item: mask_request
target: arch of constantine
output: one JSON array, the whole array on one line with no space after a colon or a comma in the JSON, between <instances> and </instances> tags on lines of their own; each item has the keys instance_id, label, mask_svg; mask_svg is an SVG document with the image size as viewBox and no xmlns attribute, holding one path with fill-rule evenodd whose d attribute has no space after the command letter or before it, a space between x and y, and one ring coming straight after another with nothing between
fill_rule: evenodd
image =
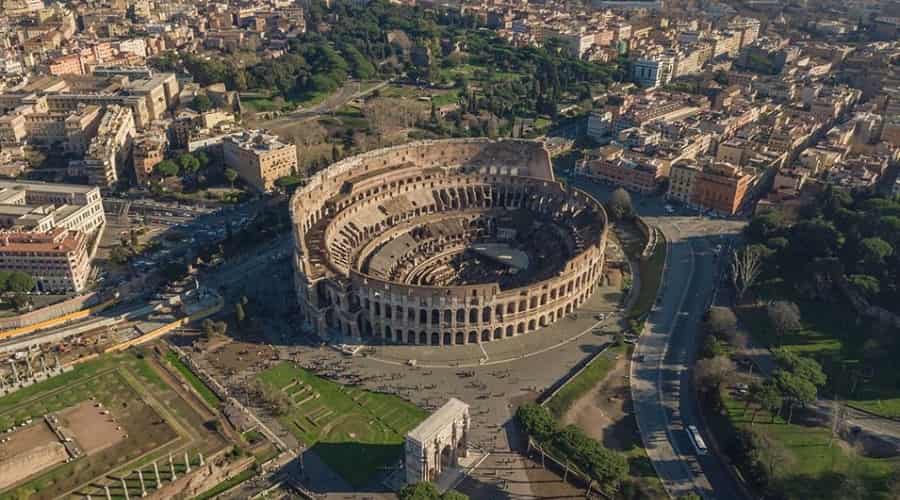
<instances>
[{"instance_id":1,"label":"arch of constantine","mask_svg":"<svg viewBox=\"0 0 900 500\"><path fill-rule=\"evenodd\" d=\"M455 398L451 398L439 409L413 429L406 435L404 460L406 472L406 483L411 484L423 481L436 481L443 471L449 467L457 466L459 458L465 457L467 453L467 437L470 423L469 416L469 405Z\"/></svg>"},{"instance_id":2,"label":"arch of constantine","mask_svg":"<svg viewBox=\"0 0 900 500\"><path fill-rule=\"evenodd\" d=\"M453 139L437 141L422 141L368 152L336 163L315 175L291 200L294 246L295 285L302 317L324 338L340 337L394 343L441 346L495 341L536 331L575 311L594 292L602 277L608 224L602 204L586 193L555 180L548 152L540 142L517 140Z\"/></svg>"}]
</instances>

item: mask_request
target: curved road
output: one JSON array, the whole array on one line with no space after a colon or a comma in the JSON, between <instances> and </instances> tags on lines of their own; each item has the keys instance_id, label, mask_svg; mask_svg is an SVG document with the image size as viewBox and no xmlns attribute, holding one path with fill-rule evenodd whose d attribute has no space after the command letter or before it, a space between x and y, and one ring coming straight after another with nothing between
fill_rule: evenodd
<instances>
[{"instance_id":1,"label":"curved road","mask_svg":"<svg viewBox=\"0 0 900 500\"><path fill-rule=\"evenodd\" d=\"M664 200L631 194L637 210L650 225L661 229L667 240L667 260L657 302L636 345L631 367L631 388L635 415L645 448L652 463L668 494L672 497L695 493L707 499L728 500L743 499L745 495L722 461L715 454L697 455L685 430L689 424L697 426L705 440L709 442L697 403L691 391L690 370L696 358L698 326L713 297L718 277L719 262L714 250L717 245L727 246L746 223L745 221L713 219L685 213L670 215L663 210ZM571 183L603 200L607 200L614 187L571 178Z\"/></svg>"},{"instance_id":2,"label":"curved road","mask_svg":"<svg viewBox=\"0 0 900 500\"><path fill-rule=\"evenodd\" d=\"M721 461L713 454L698 455L685 431L688 425L695 425L704 433L699 408L691 391L690 369L696 358L698 325L711 300L717 280L718 259L713 248L720 242L727 243L727 235L740 229L741 223L688 217L648 217L647 221L661 230L667 239L667 261L657 306L648 319L645 330L635 351L631 381L636 417L648 454L668 493L675 497L695 492L708 499L738 499L744 496Z\"/></svg>"}]
</instances>

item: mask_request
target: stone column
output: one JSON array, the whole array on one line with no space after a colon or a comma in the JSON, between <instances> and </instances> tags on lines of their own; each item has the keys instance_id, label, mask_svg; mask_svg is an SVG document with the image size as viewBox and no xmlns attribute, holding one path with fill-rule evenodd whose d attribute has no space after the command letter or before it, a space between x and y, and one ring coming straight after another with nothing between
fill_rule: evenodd
<instances>
[{"instance_id":1,"label":"stone column","mask_svg":"<svg viewBox=\"0 0 900 500\"><path fill-rule=\"evenodd\" d=\"M128 487L125 478L123 477L124 478L120 478L122 486L125 499L125 500L129 500L130 499L128 491Z\"/></svg>"},{"instance_id":2,"label":"stone column","mask_svg":"<svg viewBox=\"0 0 900 500\"><path fill-rule=\"evenodd\" d=\"M156 483L155 484L157 490L161 488L162 487L158 466L156 460L155 462L154 460L153 465Z\"/></svg>"},{"instance_id":3,"label":"stone column","mask_svg":"<svg viewBox=\"0 0 900 500\"><path fill-rule=\"evenodd\" d=\"M112 500L112 499L108 485L104 485L104 487L106 498L108 500Z\"/></svg>"},{"instance_id":4,"label":"stone column","mask_svg":"<svg viewBox=\"0 0 900 500\"><path fill-rule=\"evenodd\" d=\"M11 360L10 363L12 370L14 379L16 384L20 383L19 382L19 379L18 372L15 365L15 361Z\"/></svg>"},{"instance_id":5,"label":"stone column","mask_svg":"<svg viewBox=\"0 0 900 500\"><path fill-rule=\"evenodd\" d=\"M191 468L190 463L189 456L187 451L184 452L185 466L185 474L187 474L191 472Z\"/></svg>"},{"instance_id":6,"label":"stone column","mask_svg":"<svg viewBox=\"0 0 900 500\"><path fill-rule=\"evenodd\" d=\"M198 452L199 464L202 467L204 464L204 460L202 452Z\"/></svg>"},{"instance_id":7,"label":"stone column","mask_svg":"<svg viewBox=\"0 0 900 500\"><path fill-rule=\"evenodd\" d=\"M171 475L170 477L170 481L174 482L177 478L176 472L175 471L173 459L171 454L169 454L169 462Z\"/></svg>"},{"instance_id":8,"label":"stone column","mask_svg":"<svg viewBox=\"0 0 900 500\"><path fill-rule=\"evenodd\" d=\"M143 474L141 469L138 469L137 471L141 489L141 496L143 497L147 495Z\"/></svg>"}]
</instances>

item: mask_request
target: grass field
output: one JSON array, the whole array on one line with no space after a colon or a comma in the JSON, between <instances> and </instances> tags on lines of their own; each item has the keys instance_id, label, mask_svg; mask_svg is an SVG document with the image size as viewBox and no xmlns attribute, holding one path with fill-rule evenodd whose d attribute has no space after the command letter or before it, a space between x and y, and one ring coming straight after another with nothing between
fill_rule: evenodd
<instances>
[{"instance_id":1,"label":"grass field","mask_svg":"<svg viewBox=\"0 0 900 500\"><path fill-rule=\"evenodd\" d=\"M763 410L758 411L754 425L750 426L753 409L745 410L744 403L725 395L726 416L713 416L710 421L720 439L733 434L735 428L751 429L768 436L769 444L760 450L763 463L772 465L778 489L789 499L849 499L847 491L842 489L846 477L851 477L861 482L865 489L863 495L855 497L875 500L891 498L887 491L887 484L900 464L900 458L878 459L862 456L840 440L831 443L831 429L786 423L780 416L773 421L771 415Z\"/></svg>"},{"instance_id":2,"label":"grass field","mask_svg":"<svg viewBox=\"0 0 900 500\"><path fill-rule=\"evenodd\" d=\"M190 384L212 408L218 408L221 402L220 398L198 377L194 374L186 364L181 361L177 354L173 351L168 351L165 356L166 361L172 365Z\"/></svg>"},{"instance_id":3,"label":"grass field","mask_svg":"<svg viewBox=\"0 0 900 500\"><path fill-rule=\"evenodd\" d=\"M742 324L760 344L774 347L783 346L797 353L815 358L821 363L829 378L828 394L837 392L850 405L884 416L895 418L900 417L900 376L893 358L888 355L866 355L864 341L868 336L863 331L868 325L858 323L855 315L849 310L850 306L798 300L804 325L801 329L788 333L781 339L776 338L763 305L750 305L738 307L738 313ZM861 377L856 385L850 383L852 371L870 372L869 376Z\"/></svg>"},{"instance_id":4,"label":"grass field","mask_svg":"<svg viewBox=\"0 0 900 500\"><path fill-rule=\"evenodd\" d=\"M248 468L235 476L219 484L207 491L193 498L193 500L207 500L212 498L253 477L256 473L252 468Z\"/></svg>"},{"instance_id":5,"label":"grass field","mask_svg":"<svg viewBox=\"0 0 900 500\"><path fill-rule=\"evenodd\" d=\"M653 254L647 259L643 259L639 260L639 267L640 285L637 298L627 312L625 317L634 319L646 317L653 305L656 298L661 281L666 259L666 242L664 237L661 232L657 230L658 240Z\"/></svg>"},{"instance_id":6,"label":"grass field","mask_svg":"<svg viewBox=\"0 0 900 500\"><path fill-rule=\"evenodd\" d=\"M371 392L338 384L314 375L291 363L284 362L259 374L259 379L271 390L277 390L287 395L292 404L291 412L279 418L283 425L353 486L360 487L369 482L380 468L391 465L401 457L404 435L427 416L425 411L396 396Z\"/></svg>"},{"instance_id":7,"label":"grass field","mask_svg":"<svg viewBox=\"0 0 900 500\"><path fill-rule=\"evenodd\" d=\"M574 402L586 394L598 383L604 379L611 369L615 366L616 356L626 353L628 345L612 346L592 360L591 364L571 380L546 403L547 409L557 418L561 418Z\"/></svg>"}]
</instances>

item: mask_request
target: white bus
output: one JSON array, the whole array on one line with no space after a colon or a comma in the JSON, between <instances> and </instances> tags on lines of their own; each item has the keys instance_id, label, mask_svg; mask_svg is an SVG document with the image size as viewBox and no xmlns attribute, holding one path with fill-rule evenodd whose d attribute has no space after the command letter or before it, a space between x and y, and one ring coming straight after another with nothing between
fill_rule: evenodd
<instances>
[{"instance_id":1,"label":"white bus","mask_svg":"<svg viewBox=\"0 0 900 500\"><path fill-rule=\"evenodd\" d=\"M687 427L688 435L698 455L703 455L707 454L708 449L699 432L695 425L690 425Z\"/></svg>"}]
</instances>

